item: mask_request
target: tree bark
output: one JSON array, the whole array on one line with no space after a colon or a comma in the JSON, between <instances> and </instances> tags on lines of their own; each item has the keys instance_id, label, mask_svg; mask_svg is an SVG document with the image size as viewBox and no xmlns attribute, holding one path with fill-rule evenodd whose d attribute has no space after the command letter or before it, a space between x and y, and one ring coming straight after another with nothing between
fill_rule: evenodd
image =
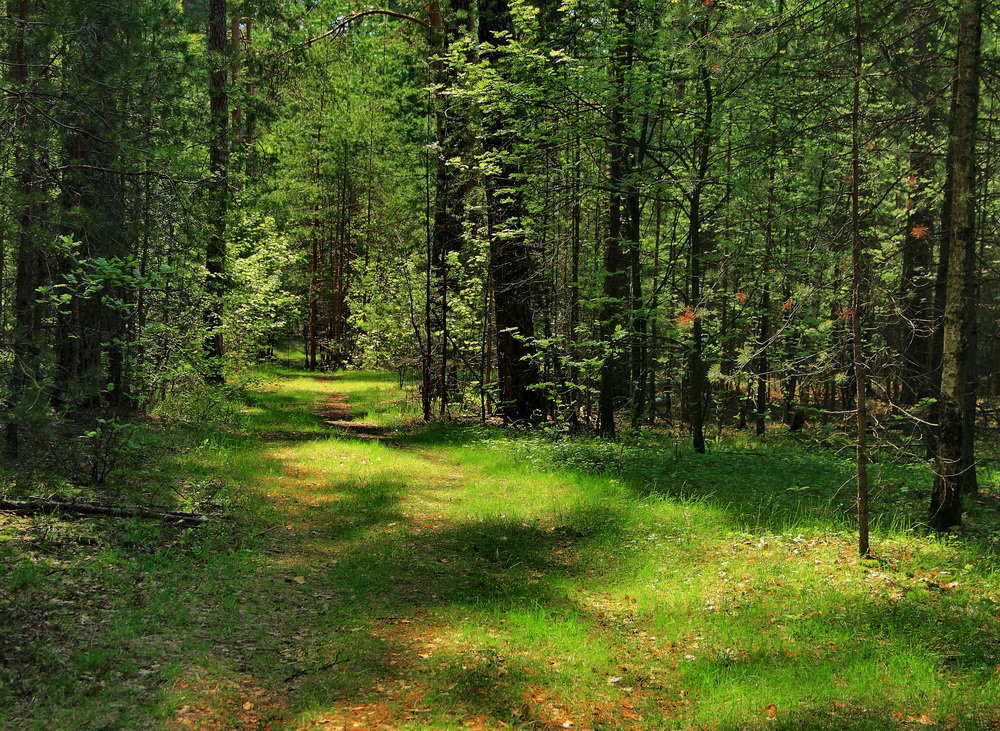
<instances>
[{"instance_id":1,"label":"tree bark","mask_svg":"<svg viewBox=\"0 0 1000 731\"><path fill-rule=\"evenodd\" d=\"M205 257L207 275L204 321L207 332L204 349L206 359L205 382L219 384L225 381L222 366L224 351L223 331L223 301L226 290L226 222L229 205L229 175L230 125L227 80L229 69L227 0L209 0L208 39L210 119L210 152L209 233Z\"/></svg>"},{"instance_id":2,"label":"tree bark","mask_svg":"<svg viewBox=\"0 0 1000 731\"><path fill-rule=\"evenodd\" d=\"M630 255L638 243L632 238L633 228L631 224L628 187L633 154L627 117L629 99L628 74L633 61L636 11L629 0L620 0L615 7L617 38L610 62L612 95L609 114L609 186L610 190L608 224L603 253L603 275L601 319L602 339L607 350L601 367L598 409L600 434L611 437L616 433L615 413L624 403L629 384L629 339L624 336L631 331L633 324L629 315L629 283Z\"/></svg>"},{"instance_id":3,"label":"tree bark","mask_svg":"<svg viewBox=\"0 0 1000 731\"><path fill-rule=\"evenodd\" d=\"M202 514L143 506L127 505L119 506L88 502L63 502L39 499L23 501L0 500L0 511L8 512L25 516L55 514L79 516L142 518L154 519L185 524L199 525L207 522L207 516Z\"/></svg>"},{"instance_id":4,"label":"tree bark","mask_svg":"<svg viewBox=\"0 0 1000 731\"><path fill-rule=\"evenodd\" d=\"M104 3L81 3L74 5L74 21L89 30L67 51L63 72L77 101L62 121L68 133L64 143L65 163L61 184L64 231L79 247L61 257L59 267L64 274L71 274L87 263L124 257L133 251L132 230L127 224L125 187L121 173L126 116L123 112L124 91L117 66L126 38L122 18L116 9ZM123 286L107 280L100 282L100 292L74 291L67 307L61 308L56 336L57 366L53 402L69 411L121 404L126 400L127 377L125 364L126 326L124 311L113 303L128 298Z\"/></svg>"},{"instance_id":5,"label":"tree bark","mask_svg":"<svg viewBox=\"0 0 1000 731\"><path fill-rule=\"evenodd\" d=\"M483 146L486 154L494 160L495 171L485 178L490 248L489 266L494 295L499 395L498 410L505 423L533 422L541 416L543 403L542 394L537 388L540 376L533 341L535 325L536 263L524 229L524 200L520 182L521 168L514 145L515 139L510 129L513 121L509 112L496 109L485 113ZM512 20L507 0L480 0L478 38L487 50L482 53L482 59L501 73L507 72L504 55L505 34L513 31Z\"/></svg>"},{"instance_id":6,"label":"tree bark","mask_svg":"<svg viewBox=\"0 0 1000 731\"><path fill-rule=\"evenodd\" d=\"M919 31L914 39L915 47L908 74L910 103L920 116L909 155L910 171L905 181L911 191L906 199L907 220L903 238L901 279L900 283L901 319L898 333L900 364L900 401L909 406L935 394L933 355L934 309L933 304L934 286L932 246L935 231L932 186L936 171L935 152L932 143L938 132L938 110L935 65L937 58L933 53L936 24L922 18L917 18Z\"/></svg>"},{"instance_id":7,"label":"tree bark","mask_svg":"<svg viewBox=\"0 0 1000 731\"><path fill-rule=\"evenodd\" d=\"M14 155L15 214L16 232L15 274L11 342L12 359L7 398L6 450L9 456L17 458L20 450L21 425L33 400L29 393L30 386L37 381L39 305L36 301L36 289L39 285L41 258L37 245L38 193L36 164L37 158L32 143L32 119L28 106L22 101L14 101L11 112L15 142ZM33 0L8 0L8 14L17 23L11 47L8 76L11 85L21 94L28 94L32 56L28 35L28 24L34 12Z\"/></svg>"},{"instance_id":8,"label":"tree bark","mask_svg":"<svg viewBox=\"0 0 1000 731\"><path fill-rule=\"evenodd\" d=\"M704 42L709 32L708 14L712 6L706 6L704 22L700 25L698 79L702 94L702 117L696 143L696 164L691 192L688 197L689 213L688 241L690 258L689 265L689 298L692 315L692 337L687 360L687 408L694 452L705 453L705 441L704 428L709 385L704 357L704 337L702 320L698 311L701 303L704 266L705 242L702 203L702 197L707 181L713 137L714 110L714 90Z\"/></svg>"},{"instance_id":9,"label":"tree bark","mask_svg":"<svg viewBox=\"0 0 1000 731\"><path fill-rule=\"evenodd\" d=\"M865 358L863 335L863 314L868 306L868 295L860 203L861 177L860 151L861 83L863 68L863 48L861 0L855 0L855 73L852 97L851 126L852 135L851 156L851 230L852 234L851 257L851 317L852 369L856 391L855 401L856 449L856 491L858 526L858 554L863 557L869 555L869 486L867 441L868 421L867 396L869 375Z\"/></svg>"},{"instance_id":10,"label":"tree bark","mask_svg":"<svg viewBox=\"0 0 1000 731\"><path fill-rule=\"evenodd\" d=\"M961 0L958 6L958 32L952 104L950 117L948 187L950 194L950 228L942 341L941 379L938 401L938 431L936 443L936 474L929 512L930 525L939 531L962 523L963 493L967 491L973 475L974 462L970 445L973 435L968 411L975 406L967 397L974 365L970 362L974 354L974 331L971 326L975 307L976 238L975 230L976 168L975 146L978 121L982 17L982 0Z\"/></svg>"},{"instance_id":11,"label":"tree bark","mask_svg":"<svg viewBox=\"0 0 1000 731\"><path fill-rule=\"evenodd\" d=\"M449 337L450 301L459 294L459 279L451 273L452 260L464 247L464 231L466 215L466 200L470 186L471 133L467 104L450 93L456 81L448 56L456 41L473 30L472 0L453 0L444 6L435 0L428 7L431 81L436 89L432 101L435 136L433 220L429 244L428 275L432 280L428 294L429 333L425 389L430 399L439 398L439 414L447 415L449 398L457 389L457 357Z\"/></svg>"}]
</instances>

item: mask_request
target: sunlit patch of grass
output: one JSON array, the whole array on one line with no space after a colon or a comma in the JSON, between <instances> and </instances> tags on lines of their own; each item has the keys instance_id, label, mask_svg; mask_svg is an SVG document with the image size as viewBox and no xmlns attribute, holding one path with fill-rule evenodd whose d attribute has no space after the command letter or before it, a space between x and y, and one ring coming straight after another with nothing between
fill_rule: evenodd
<instances>
[{"instance_id":1,"label":"sunlit patch of grass","mask_svg":"<svg viewBox=\"0 0 1000 731\"><path fill-rule=\"evenodd\" d=\"M996 685L995 654L974 656L961 682L954 679L960 664L940 647L977 645L976 632L995 635L985 619L996 615L996 569L991 557L968 563L976 548L918 536L910 530L911 523L885 512L876 525L887 559L866 563L855 560L845 473L831 458L779 449L766 470L745 469L746 459L668 457L663 465L647 447L647 463L629 446L598 444L595 454L576 457L571 450L586 450L592 443L569 445L570 459L553 458L552 452L567 452L542 439L467 435L439 427L446 452L467 467L473 465L490 475L505 475L509 486L496 501L471 505L486 514L525 495L547 494L546 485L559 485L561 498L531 512L580 538L600 537L567 550L588 580L561 584L589 596L595 614L618 617L627 626L639 615L668 645L658 649L683 697L645 711L659 722L726 727L762 723L835 728L844 723L881 727L936 718L975 727L995 712L989 699ZM980 629L942 638L943 607L932 603L921 621L905 610L906 603L925 600L913 576L930 566L946 570L960 563L993 612L974 609L965 596L938 589L957 603L947 615L977 615ZM881 475L913 476L912 469L884 467ZM914 646L914 621L918 632L927 631L926 644Z\"/></svg>"},{"instance_id":2,"label":"sunlit patch of grass","mask_svg":"<svg viewBox=\"0 0 1000 731\"><path fill-rule=\"evenodd\" d=\"M547 436L459 424L406 425L414 404L392 375L351 373L315 376L282 366L262 377L263 388L239 397L240 418L215 425L168 425L157 437L164 448L146 477L184 496L191 508L215 505L230 516L187 530L145 521L118 521L85 535L58 521L30 541L0 525L3 591L16 593L17 667L0 665L0 726L11 727L163 726L306 728L318 723L424 729L484 726L631 728L887 728L926 723L978 729L996 721L1000 656L1000 579L987 543L962 537L929 538L893 513L922 477L912 467L880 466L874 560L859 561L854 553L849 462L840 456L780 440L719 441L710 455L693 455L672 438L642 435L618 442ZM347 394L354 418L387 427L387 440L351 438L325 427L315 412L331 393Z\"/></svg>"},{"instance_id":3,"label":"sunlit patch of grass","mask_svg":"<svg viewBox=\"0 0 1000 731\"><path fill-rule=\"evenodd\" d=\"M313 406L321 406L322 398L334 393L347 397L353 417L358 420L381 425L394 426L419 414L416 384L406 382L400 387L398 376L389 373L366 371L345 371L334 374L322 373L316 374L285 367L272 367L267 373L266 382L279 390L281 398Z\"/></svg>"},{"instance_id":4,"label":"sunlit patch of grass","mask_svg":"<svg viewBox=\"0 0 1000 731\"><path fill-rule=\"evenodd\" d=\"M401 390L397 375L377 372L352 371L338 374L335 387L336 391L347 396L356 419L375 424L387 426L397 426L420 415L416 383L406 383Z\"/></svg>"}]
</instances>

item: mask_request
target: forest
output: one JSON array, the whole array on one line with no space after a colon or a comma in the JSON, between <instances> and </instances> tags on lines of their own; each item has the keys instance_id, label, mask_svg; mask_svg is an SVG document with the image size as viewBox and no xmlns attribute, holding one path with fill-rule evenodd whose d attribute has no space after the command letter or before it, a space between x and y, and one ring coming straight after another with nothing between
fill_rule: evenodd
<instances>
[{"instance_id":1,"label":"forest","mask_svg":"<svg viewBox=\"0 0 1000 731\"><path fill-rule=\"evenodd\" d=\"M0 623L0 728L906 728L993 728L1000 724L1000 176L1000 47L995 4L981 0L397 0L1 0L0 38Z\"/></svg>"}]
</instances>

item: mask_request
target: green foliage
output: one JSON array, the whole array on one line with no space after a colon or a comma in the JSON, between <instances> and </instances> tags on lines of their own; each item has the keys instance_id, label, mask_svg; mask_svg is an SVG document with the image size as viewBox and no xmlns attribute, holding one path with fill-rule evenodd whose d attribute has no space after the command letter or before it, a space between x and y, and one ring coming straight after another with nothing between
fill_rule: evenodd
<instances>
[{"instance_id":1,"label":"green foliage","mask_svg":"<svg viewBox=\"0 0 1000 731\"><path fill-rule=\"evenodd\" d=\"M303 258L303 252L297 249L289 239L279 234L273 218L265 218L257 221L245 221L238 227L239 237L232 245L231 286L228 291L226 306L227 317L226 330L231 353L253 358L290 330L301 318L301 285L299 272Z\"/></svg>"},{"instance_id":2,"label":"green foliage","mask_svg":"<svg viewBox=\"0 0 1000 731\"><path fill-rule=\"evenodd\" d=\"M243 426L158 423L164 446L146 478L184 506L213 515L208 525L186 530L160 522L114 519L83 524L45 518L0 526L0 604L9 627L0 643L0 719L4 725L113 723L137 728L175 717L201 725L322 723L377 706L383 723L404 728L417 707L420 728L455 728L471 717L487 724L522 724L531 718L657 728L762 726L831 728L936 724L972 728L996 721L996 615L999 605L995 547L972 532L945 540L881 523L878 558L860 562L829 498L847 463L830 451L728 439L712 455L690 455L669 437L628 438L612 444L591 439L554 439L456 423L408 427L390 403L407 399L391 374L343 373L318 377L285 366L262 375L265 384L233 402L248 411ZM348 394L356 419L385 418L385 442L333 432L311 413L337 394Z\"/></svg>"},{"instance_id":3,"label":"green foliage","mask_svg":"<svg viewBox=\"0 0 1000 731\"><path fill-rule=\"evenodd\" d=\"M140 445L135 436L138 424L121 421L116 417L110 418L97 418L94 428L84 431L78 438L81 444L81 454L83 462L81 470L93 485L104 485L111 473L130 463L134 463L134 453Z\"/></svg>"}]
</instances>

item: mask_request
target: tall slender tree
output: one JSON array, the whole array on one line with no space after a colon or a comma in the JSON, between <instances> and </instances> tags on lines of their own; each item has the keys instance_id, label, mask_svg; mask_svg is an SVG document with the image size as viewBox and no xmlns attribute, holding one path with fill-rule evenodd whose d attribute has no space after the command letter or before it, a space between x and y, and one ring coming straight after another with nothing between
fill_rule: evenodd
<instances>
[{"instance_id":1,"label":"tall slender tree","mask_svg":"<svg viewBox=\"0 0 1000 731\"><path fill-rule=\"evenodd\" d=\"M967 446L972 443L970 409L975 407L967 397L974 365L971 361L975 354L973 320L975 307L976 245L975 225L976 193L976 143L979 112L980 68L983 7L982 0L960 0L957 13L957 38L949 135L947 183L949 209L946 218L949 225L947 270L942 343L941 377L938 401L939 421L936 449L936 473L930 508L930 525L939 530L962 524L963 495L974 475L974 464Z\"/></svg>"},{"instance_id":2,"label":"tall slender tree","mask_svg":"<svg viewBox=\"0 0 1000 731\"><path fill-rule=\"evenodd\" d=\"M209 72L209 158L210 184L209 193L208 235L205 253L206 285L206 301L204 317L207 334L205 344L205 380L211 383L222 383L225 379L222 368L224 351L223 326L223 311L226 282L227 255L226 234L230 195L229 167L231 138L227 79L231 73L227 0L209 0L207 28L207 45Z\"/></svg>"},{"instance_id":3,"label":"tall slender tree","mask_svg":"<svg viewBox=\"0 0 1000 731\"><path fill-rule=\"evenodd\" d=\"M40 351L40 306L37 301L36 290L41 283L42 253L39 244L39 225L41 217L39 184L40 170L37 121L31 113L29 104L32 69L38 67L39 55L35 40L30 36L29 27L35 19L36 6L33 0L8 0L8 15L16 24L11 39L8 62L8 79L17 96L12 96L11 112L13 137L14 219L16 223L13 311L13 321L10 333L12 358L7 397L7 421L5 433L7 453L17 458L20 447L21 426L30 410L32 402L40 397L38 390L32 387L41 377L38 360Z\"/></svg>"},{"instance_id":4,"label":"tall slender tree","mask_svg":"<svg viewBox=\"0 0 1000 731\"><path fill-rule=\"evenodd\" d=\"M506 423L536 420L541 415L542 393L538 388L539 374L533 339L535 335L535 301L538 275L536 261L527 237L522 182L522 168L516 144L515 117L508 100L500 98L484 110L483 148L491 169L485 178L489 247L489 273L495 304L496 360L499 389L499 412ZM479 0L478 33L482 59L501 80L511 71L507 52L514 30L510 6L506 0Z\"/></svg>"}]
</instances>

